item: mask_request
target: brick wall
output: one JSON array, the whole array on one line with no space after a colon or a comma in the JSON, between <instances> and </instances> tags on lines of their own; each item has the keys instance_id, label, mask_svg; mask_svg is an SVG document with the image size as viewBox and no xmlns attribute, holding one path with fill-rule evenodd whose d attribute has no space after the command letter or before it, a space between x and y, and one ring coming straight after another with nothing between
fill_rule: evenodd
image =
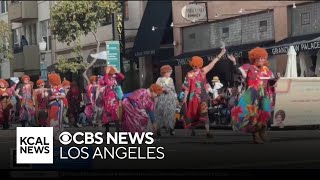
<instances>
[{"instance_id":1,"label":"brick wall","mask_svg":"<svg viewBox=\"0 0 320 180\"><path fill-rule=\"evenodd\" d=\"M186 27L183 30L183 46L184 52L196 51L217 48L221 46L221 41L225 42L227 46L234 45L248 44L258 42L266 41L274 39L273 12L264 13L241 17L218 22L200 25L196 26ZM266 21L261 24L266 24L267 26L261 30L260 25L260 21ZM224 28L226 33L222 33Z\"/></svg>"},{"instance_id":2,"label":"brick wall","mask_svg":"<svg viewBox=\"0 0 320 180\"><path fill-rule=\"evenodd\" d=\"M315 2L317 3L313 3L304 5L300 5L298 6L294 9L290 8L289 15L291 15L291 35L294 36L316 33L320 33L320 2Z\"/></svg>"}]
</instances>

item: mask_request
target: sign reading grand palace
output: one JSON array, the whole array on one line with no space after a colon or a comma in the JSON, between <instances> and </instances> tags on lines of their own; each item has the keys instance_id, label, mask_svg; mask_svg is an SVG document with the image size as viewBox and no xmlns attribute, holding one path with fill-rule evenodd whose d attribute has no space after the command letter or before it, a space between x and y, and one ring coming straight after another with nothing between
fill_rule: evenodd
<instances>
[{"instance_id":1,"label":"sign reading grand palace","mask_svg":"<svg viewBox=\"0 0 320 180\"><path fill-rule=\"evenodd\" d=\"M304 43L293 45L296 52L302 51L306 51L311 50L320 49L320 40L316 40L318 41L315 41ZM267 49L270 54L273 55L283 54L287 54L288 50L290 45L286 46L281 46L268 49Z\"/></svg>"}]
</instances>

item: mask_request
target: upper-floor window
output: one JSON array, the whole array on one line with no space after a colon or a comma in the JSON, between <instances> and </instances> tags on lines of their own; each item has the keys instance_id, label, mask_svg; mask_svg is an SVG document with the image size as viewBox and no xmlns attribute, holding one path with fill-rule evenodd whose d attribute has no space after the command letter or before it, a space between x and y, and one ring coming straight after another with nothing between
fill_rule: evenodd
<instances>
[{"instance_id":1,"label":"upper-floor window","mask_svg":"<svg viewBox=\"0 0 320 180\"><path fill-rule=\"evenodd\" d=\"M308 12L304 13L302 13L301 16L301 25L305 25L310 24L310 13Z\"/></svg>"},{"instance_id":2,"label":"upper-floor window","mask_svg":"<svg viewBox=\"0 0 320 180\"><path fill-rule=\"evenodd\" d=\"M40 24L40 30L41 34L40 34L42 39L47 43L47 47L46 50L51 50L51 34L49 20L44 20L46 21L41 21Z\"/></svg>"},{"instance_id":3,"label":"upper-floor window","mask_svg":"<svg viewBox=\"0 0 320 180\"><path fill-rule=\"evenodd\" d=\"M222 28L222 38L228 38L229 36L229 27L224 27L226 28Z\"/></svg>"},{"instance_id":4,"label":"upper-floor window","mask_svg":"<svg viewBox=\"0 0 320 180\"><path fill-rule=\"evenodd\" d=\"M267 30L267 20L263 20L265 21L260 21L259 24L259 31L262 32L266 32Z\"/></svg>"},{"instance_id":5,"label":"upper-floor window","mask_svg":"<svg viewBox=\"0 0 320 180\"><path fill-rule=\"evenodd\" d=\"M8 12L8 2L6 1L1 0L1 5L0 3L1 8L0 6L1 10L1 14Z\"/></svg>"},{"instance_id":6,"label":"upper-floor window","mask_svg":"<svg viewBox=\"0 0 320 180\"><path fill-rule=\"evenodd\" d=\"M22 52L22 47L20 47L22 34L22 28L16 28L18 29L13 29L12 32L13 43L12 46L13 44L14 53L17 53Z\"/></svg>"}]
</instances>

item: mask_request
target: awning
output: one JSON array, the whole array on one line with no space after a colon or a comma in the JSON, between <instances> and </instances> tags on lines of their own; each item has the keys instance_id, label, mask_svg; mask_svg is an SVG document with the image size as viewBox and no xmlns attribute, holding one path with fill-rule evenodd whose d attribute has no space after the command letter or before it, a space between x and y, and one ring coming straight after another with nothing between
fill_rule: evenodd
<instances>
[{"instance_id":1,"label":"awning","mask_svg":"<svg viewBox=\"0 0 320 180\"><path fill-rule=\"evenodd\" d=\"M144 14L139 27L137 35L135 40L133 49L135 56L140 56L153 55L157 52L160 47L160 45L165 29L171 27L166 27L168 23L169 18L172 12L172 1L148 1L145 9Z\"/></svg>"},{"instance_id":2,"label":"awning","mask_svg":"<svg viewBox=\"0 0 320 180\"><path fill-rule=\"evenodd\" d=\"M216 49L212 49L203 51L199 51L184 53L180 55L173 57L170 59L160 61L159 64L166 64L175 65L184 65L188 64L189 60L191 60L192 56L201 56L204 60L204 64L207 64L210 57L218 55L221 51L221 49L219 48L214 48ZM265 47L269 46L274 43L273 39L272 41L267 41L258 43L246 44L242 45L228 46L226 47L227 51L227 53L232 53L235 57L240 58L247 58L248 54L249 53L247 52L256 47Z\"/></svg>"},{"instance_id":3,"label":"awning","mask_svg":"<svg viewBox=\"0 0 320 180\"><path fill-rule=\"evenodd\" d=\"M320 49L320 33L318 33L316 34L305 35L301 36L289 37L276 43L275 44L274 46L266 48L270 56L271 55L276 55L283 54L287 54L288 50L291 45L294 46L296 52L313 50L318 49Z\"/></svg>"}]
</instances>

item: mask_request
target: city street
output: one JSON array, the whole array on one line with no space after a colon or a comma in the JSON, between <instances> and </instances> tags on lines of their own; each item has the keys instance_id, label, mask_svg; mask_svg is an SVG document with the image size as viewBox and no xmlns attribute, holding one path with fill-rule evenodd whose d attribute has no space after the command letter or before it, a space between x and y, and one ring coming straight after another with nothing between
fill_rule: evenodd
<instances>
[{"instance_id":1,"label":"city street","mask_svg":"<svg viewBox=\"0 0 320 180\"><path fill-rule=\"evenodd\" d=\"M198 130L196 137L191 137L189 131L181 130L176 130L176 135L172 137L164 135L151 146L164 146L165 159L161 160L99 160L95 159L88 169L244 169L256 169L271 168L269 169L297 168L301 169L320 168L320 158L319 154L320 144L320 130L302 130L280 131L269 131L271 138L271 142L264 144L251 144L251 135L246 135L228 130L214 130L214 139L206 139L204 130ZM0 130L1 161L0 164L2 169L12 168L10 150L10 148L15 148L15 130ZM84 128L70 128L67 130L71 132L82 131L95 131L91 126Z\"/></svg>"}]
</instances>

